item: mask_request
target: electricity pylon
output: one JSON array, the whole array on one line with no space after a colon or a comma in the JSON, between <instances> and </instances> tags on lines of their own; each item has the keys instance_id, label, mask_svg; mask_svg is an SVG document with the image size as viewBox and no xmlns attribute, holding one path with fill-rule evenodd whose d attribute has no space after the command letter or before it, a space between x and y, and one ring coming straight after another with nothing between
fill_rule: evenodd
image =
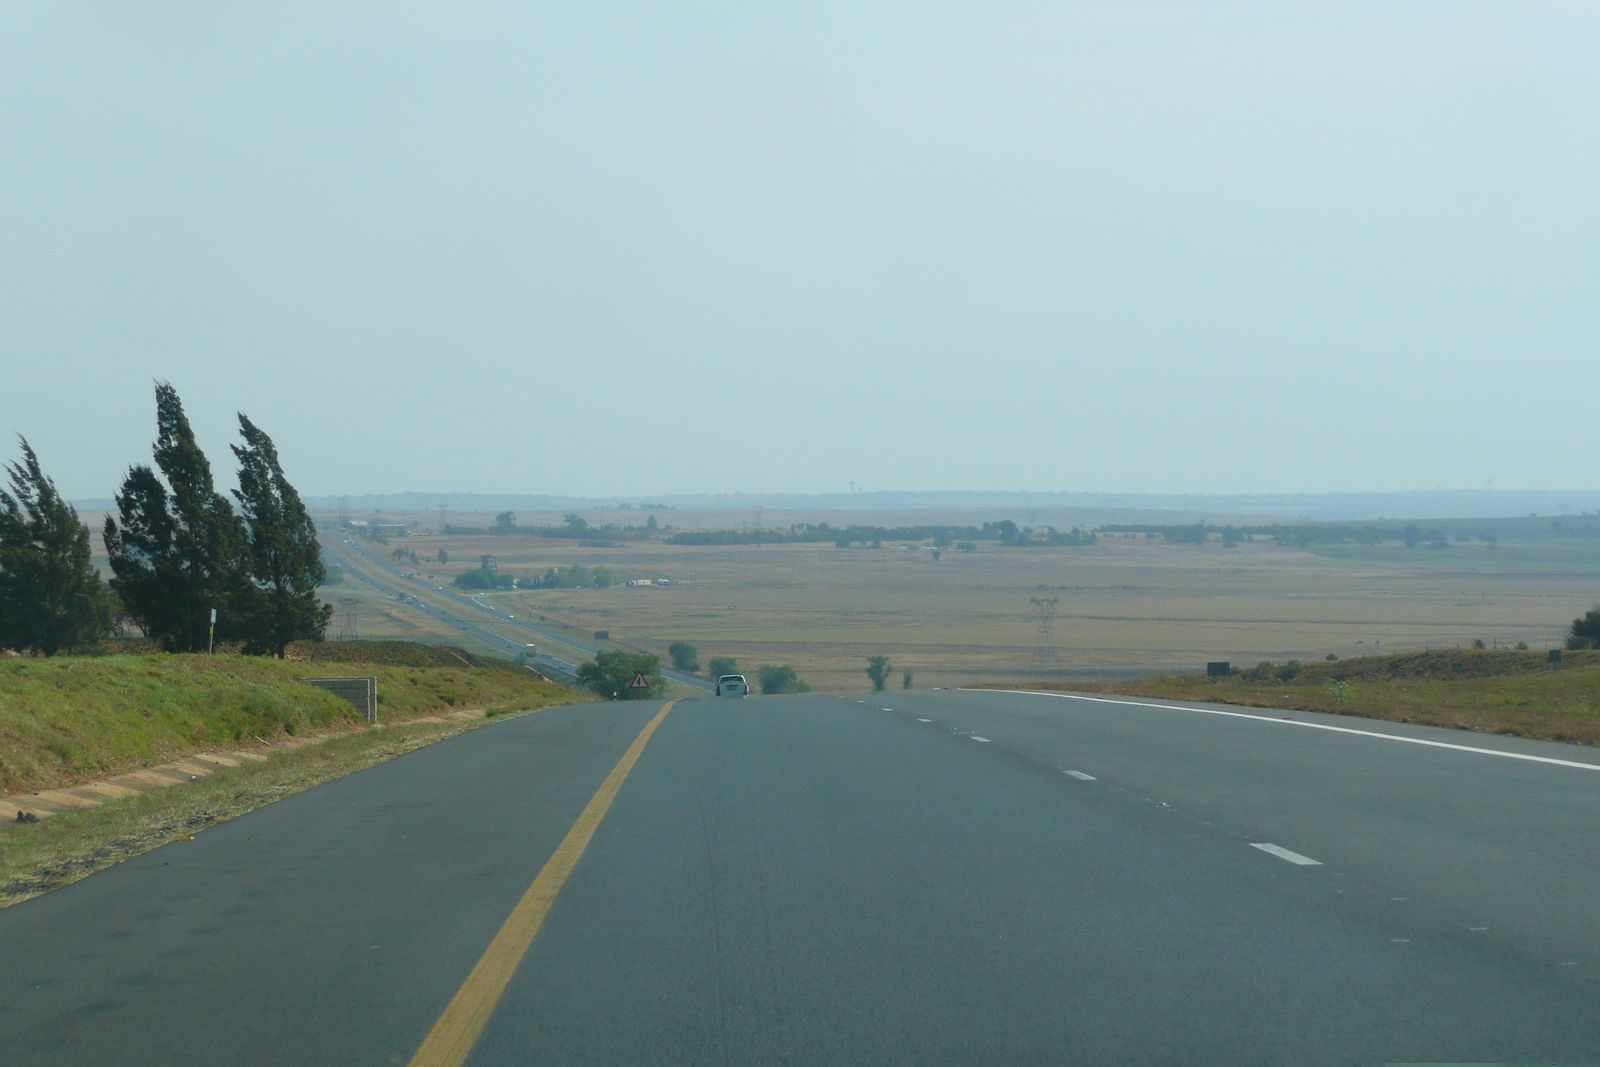
<instances>
[{"instance_id":1,"label":"electricity pylon","mask_svg":"<svg viewBox=\"0 0 1600 1067\"><path fill-rule=\"evenodd\" d=\"M1044 598L1034 597L1029 600L1035 614L1037 626L1035 643L1030 667L1039 670L1048 670L1060 666L1053 635L1053 622L1059 608L1059 597Z\"/></svg>"}]
</instances>

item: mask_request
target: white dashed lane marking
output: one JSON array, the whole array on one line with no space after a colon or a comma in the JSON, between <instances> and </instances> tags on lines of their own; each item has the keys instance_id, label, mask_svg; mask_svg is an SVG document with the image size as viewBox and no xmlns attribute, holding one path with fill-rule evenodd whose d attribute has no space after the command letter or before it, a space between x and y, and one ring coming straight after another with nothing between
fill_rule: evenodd
<instances>
[{"instance_id":1,"label":"white dashed lane marking","mask_svg":"<svg viewBox=\"0 0 1600 1067\"><path fill-rule=\"evenodd\" d=\"M976 735L971 735L970 739L978 742L989 743L991 739Z\"/></svg>"},{"instance_id":2,"label":"white dashed lane marking","mask_svg":"<svg viewBox=\"0 0 1600 1067\"><path fill-rule=\"evenodd\" d=\"M1295 864L1304 866L1321 865L1321 862L1292 851L1270 843L1250 843L1252 847Z\"/></svg>"},{"instance_id":3,"label":"white dashed lane marking","mask_svg":"<svg viewBox=\"0 0 1600 1067\"><path fill-rule=\"evenodd\" d=\"M918 718L917 721L924 723L931 723L932 720L924 718Z\"/></svg>"},{"instance_id":4,"label":"white dashed lane marking","mask_svg":"<svg viewBox=\"0 0 1600 1067\"><path fill-rule=\"evenodd\" d=\"M1081 781L1093 781L1098 780L1094 777L1078 770L1067 770L1062 772Z\"/></svg>"}]
</instances>

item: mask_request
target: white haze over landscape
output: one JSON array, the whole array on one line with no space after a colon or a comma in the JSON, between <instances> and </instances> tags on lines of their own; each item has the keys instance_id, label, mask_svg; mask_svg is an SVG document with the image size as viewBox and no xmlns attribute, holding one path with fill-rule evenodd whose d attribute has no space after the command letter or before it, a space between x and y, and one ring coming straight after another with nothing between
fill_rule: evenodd
<instances>
[{"instance_id":1,"label":"white haze over landscape","mask_svg":"<svg viewBox=\"0 0 1600 1067\"><path fill-rule=\"evenodd\" d=\"M432 4L58 3L6 5L0 50L0 459L25 435L68 497L104 500L154 437L152 378L171 379L225 481L237 409L272 433L299 488L311 497L420 491L592 497L967 490L1168 494L1367 493L1446 489L1571 491L1573 507L1600 507L1592 450L1600 318L1600 8L1588 3Z\"/></svg>"}]
</instances>

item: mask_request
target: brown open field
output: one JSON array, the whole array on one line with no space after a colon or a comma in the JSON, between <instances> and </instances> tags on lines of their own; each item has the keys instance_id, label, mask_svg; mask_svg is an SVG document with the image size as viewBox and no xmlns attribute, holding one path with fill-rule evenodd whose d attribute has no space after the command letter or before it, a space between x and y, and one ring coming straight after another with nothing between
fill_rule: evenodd
<instances>
[{"instance_id":1,"label":"brown open field","mask_svg":"<svg viewBox=\"0 0 1600 1067\"><path fill-rule=\"evenodd\" d=\"M1523 640L1538 650L1559 642L1567 623L1600 596L1600 547L1579 541L1455 543L1445 550L1408 549L1397 543L1293 548L1262 539L1227 550L1218 543L1179 545L1118 535L1090 547L1008 548L986 541L972 554L946 550L936 563L926 544L840 549L829 543L718 547L668 545L658 541L619 541L614 548L522 536L443 536L430 532L437 516L420 516L414 533L375 550L413 549L441 585L491 552L503 573L529 575L575 564L606 567L617 579L670 578L670 587L538 590L491 594L511 611L586 631L606 629L619 644L661 652L678 638L696 644L702 657L732 654L747 671L762 663L790 663L817 689L861 689L866 657L882 653L915 672L918 687L1030 679L1104 678L1193 669L1214 658L1239 663L1469 645L1474 638L1502 647ZM1059 597L1053 668L1036 666L1033 597ZM740 515L695 524L739 527ZM456 517L452 521L485 525L492 516ZM443 547L452 563L429 563ZM661 521L679 525L680 516L663 512ZM643 513L616 516L640 524Z\"/></svg>"},{"instance_id":2,"label":"brown open field","mask_svg":"<svg viewBox=\"0 0 1600 1067\"><path fill-rule=\"evenodd\" d=\"M1303 710L1600 746L1600 651L1568 651L1555 663L1539 651L1452 649L1315 662L1293 673L1280 665L1276 672L1253 669L1221 679L1200 674L1158 675L1112 682L1068 683L1073 687L1136 696L1218 703L1285 710Z\"/></svg>"}]
</instances>

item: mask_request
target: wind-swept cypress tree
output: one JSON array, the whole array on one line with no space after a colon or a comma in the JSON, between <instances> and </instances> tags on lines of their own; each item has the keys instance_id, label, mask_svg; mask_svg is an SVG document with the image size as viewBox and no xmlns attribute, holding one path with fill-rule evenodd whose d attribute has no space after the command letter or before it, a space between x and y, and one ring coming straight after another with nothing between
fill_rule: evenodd
<instances>
[{"instance_id":1,"label":"wind-swept cypress tree","mask_svg":"<svg viewBox=\"0 0 1600 1067\"><path fill-rule=\"evenodd\" d=\"M113 603L90 561L89 533L72 506L61 498L52 480L45 476L34 452L25 438L21 438L23 461L5 466L12 491L0 490L0 647L39 651L48 656L104 637L112 630Z\"/></svg>"},{"instance_id":2,"label":"wind-swept cypress tree","mask_svg":"<svg viewBox=\"0 0 1600 1067\"><path fill-rule=\"evenodd\" d=\"M166 484L147 465L132 466L115 501L120 521L107 516L104 535L114 576L111 584L131 616L169 651L200 651L206 649L210 609L218 609L218 640L250 639L254 635L260 595L249 580L250 560L246 527L225 496L215 491L209 462L197 444L176 391L168 382L156 383L158 433L153 456Z\"/></svg>"},{"instance_id":3,"label":"wind-swept cypress tree","mask_svg":"<svg viewBox=\"0 0 1600 1067\"><path fill-rule=\"evenodd\" d=\"M238 498L248 525L253 577L262 588L264 600L256 638L266 648L282 659L287 643L297 639L322 640L333 606L319 602L315 589L326 579L314 526L295 488L286 480L273 440L240 412L240 434L245 446L230 446L240 463Z\"/></svg>"}]
</instances>

